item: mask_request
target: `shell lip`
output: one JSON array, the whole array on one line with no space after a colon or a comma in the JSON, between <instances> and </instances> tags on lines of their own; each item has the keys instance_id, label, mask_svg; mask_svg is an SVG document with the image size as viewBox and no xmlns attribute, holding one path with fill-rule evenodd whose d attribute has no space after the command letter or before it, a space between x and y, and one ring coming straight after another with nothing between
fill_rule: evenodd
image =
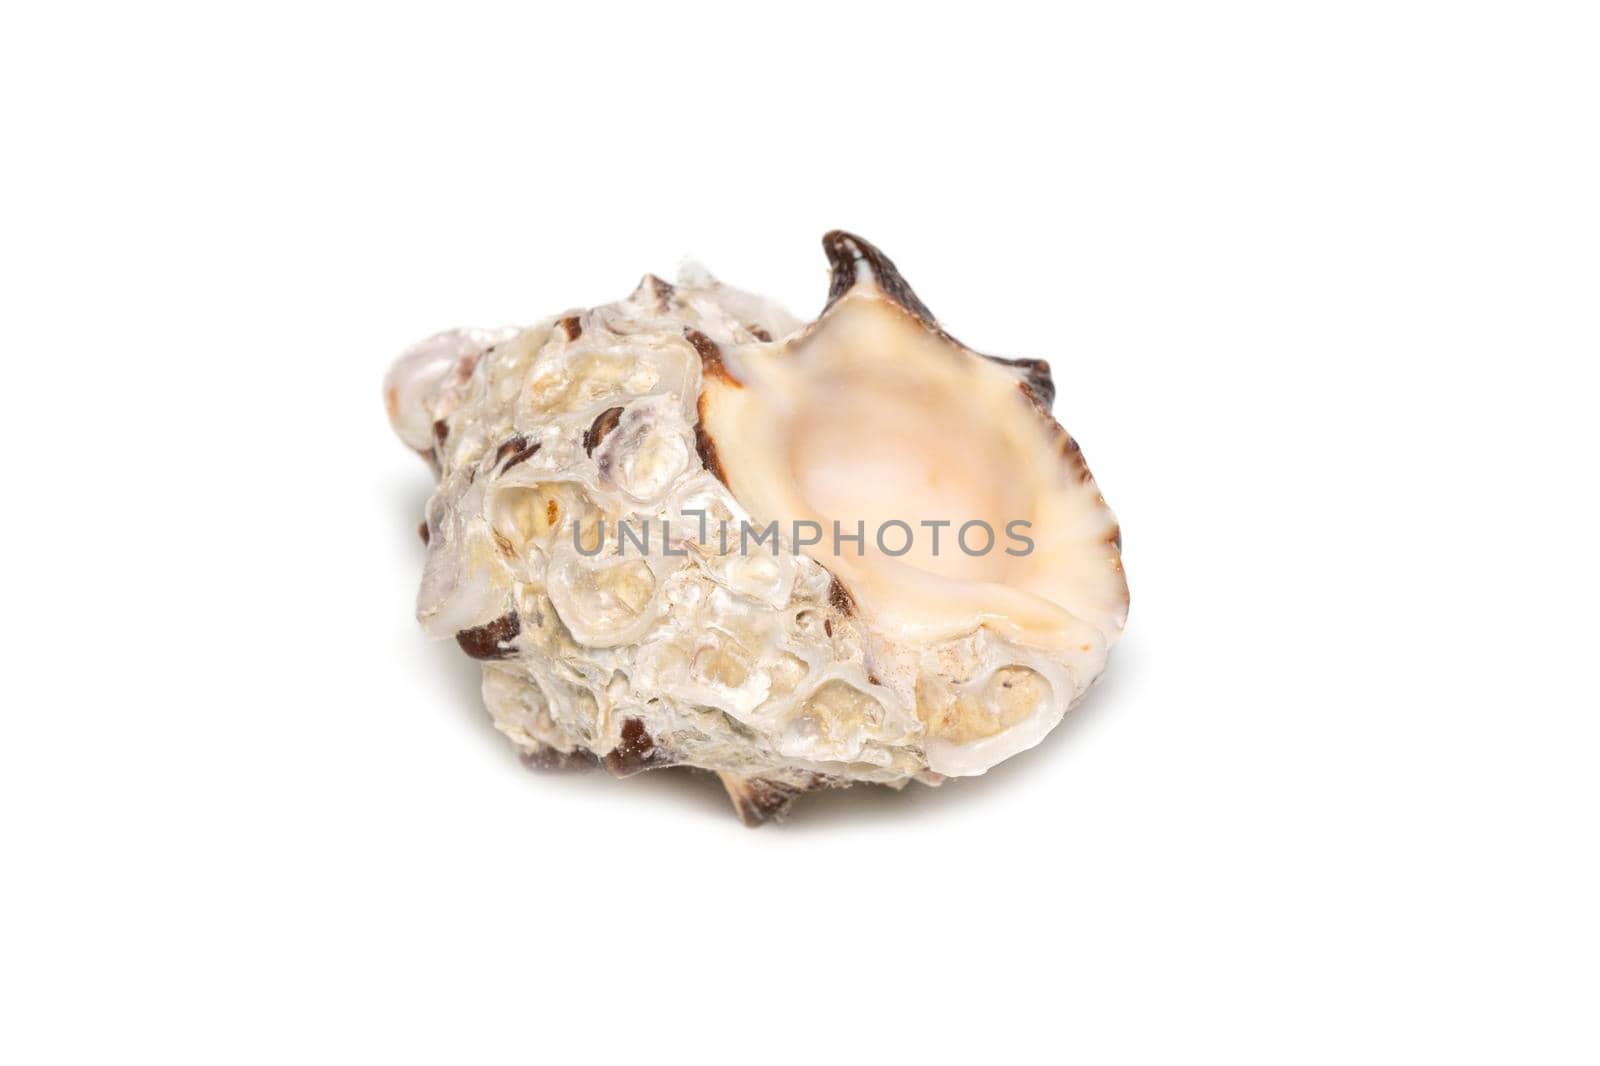
<instances>
[{"instance_id":1,"label":"shell lip","mask_svg":"<svg viewBox=\"0 0 1600 1066\"><path fill-rule=\"evenodd\" d=\"M831 266L829 295L819 319L825 316L841 299L863 288L872 290L923 325L926 329L963 351L998 364L1019 370L1023 376L1023 387L1030 400L1046 414L1050 411L1056 394L1051 368L1046 360L1030 357L1012 358L982 353L961 342L941 326L932 312L918 296L891 259L868 240L836 228L823 236L822 244Z\"/></svg>"},{"instance_id":2,"label":"shell lip","mask_svg":"<svg viewBox=\"0 0 1600 1066\"><path fill-rule=\"evenodd\" d=\"M874 245L864 239L843 230L833 230L824 235L822 243L832 269L828 300L823 309L824 313L858 285L871 285L886 298L933 330L939 328L932 312L919 298L891 259Z\"/></svg>"}]
</instances>

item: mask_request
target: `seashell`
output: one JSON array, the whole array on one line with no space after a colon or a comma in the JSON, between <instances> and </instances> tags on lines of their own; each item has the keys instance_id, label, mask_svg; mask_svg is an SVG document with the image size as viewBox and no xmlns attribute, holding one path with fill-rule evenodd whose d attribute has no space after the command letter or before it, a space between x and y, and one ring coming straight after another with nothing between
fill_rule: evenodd
<instances>
[{"instance_id":1,"label":"seashell","mask_svg":"<svg viewBox=\"0 0 1600 1066\"><path fill-rule=\"evenodd\" d=\"M727 287L693 266L673 285L649 274L627 299L520 329L440 333L401 356L384 384L395 433L427 459L439 477L423 529L427 555L416 613L428 636L454 638L483 664L485 705L531 766L602 765L618 776L674 765L716 771L742 819L754 824L782 814L800 793L865 781L892 786L977 774L1040 741L1100 677L1128 614L1120 532L1076 443L1049 414L1055 390L1046 362L980 355L946 333L887 257L863 239L836 230L823 239L832 270L826 307L806 325L762 298Z\"/></svg>"}]
</instances>

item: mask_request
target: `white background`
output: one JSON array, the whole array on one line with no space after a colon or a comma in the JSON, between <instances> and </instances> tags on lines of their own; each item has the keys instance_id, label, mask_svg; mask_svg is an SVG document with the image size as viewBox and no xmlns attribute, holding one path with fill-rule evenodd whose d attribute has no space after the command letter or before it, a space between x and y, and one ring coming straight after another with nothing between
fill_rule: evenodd
<instances>
[{"instance_id":1,"label":"white background","mask_svg":"<svg viewBox=\"0 0 1600 1066\"><path fill-rule=\"evenodd\" d=\"M6 651L0 745L0 1057L9 1062L562 1062L591 1057L827 1062L1060 1057L1075 1062L1594 1062L1600 1056L1595 429L1600 279L1599 39L1588 4L1400 3L906 7L806 4L521 5L509 11L320 5L13 5L1 19ZM1132 619L1103 686L1043 744L977 780L809 798L782 827L741 828L714 781L672 773L626 780L525 771L480 710L473 663L417 633L411 615L428 472L388 433L378 387L391 354L440 327L518 322L623 296L646 270L670 275L685 254L810 316L827 286L819 235L841 225L882 245L952 332L984 351L1049 358L1061 390L1056 414L1079 439L1125 531Z\"/></svg>"}]
</instances>

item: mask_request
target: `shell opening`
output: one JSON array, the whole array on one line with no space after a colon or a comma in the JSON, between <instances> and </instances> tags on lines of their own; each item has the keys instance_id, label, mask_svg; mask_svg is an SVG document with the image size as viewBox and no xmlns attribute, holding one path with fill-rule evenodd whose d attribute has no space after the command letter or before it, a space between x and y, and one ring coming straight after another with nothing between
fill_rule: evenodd
<instances>
[{"instance_id":1,"label":"shell opening","mask_svg":"<svg viewBox=\"0 0 1600 1066\"><path fill-rule=\"evenodd\" d=\"M1012 441L966 399L973 383L960 380L970 368L952 367L944 379L887 374L869 365L822 373L812 378L787 426L786 453L798 495L831 532L834 521L848 533L862 527L876 549L918 569L958 580L1006 582L1016 569L1016 558L1002 550L1007 526L1016 521L1031 522L1035 513L1021 483L1005 475L1028 461Z\"/></svg>"}]
</instances>

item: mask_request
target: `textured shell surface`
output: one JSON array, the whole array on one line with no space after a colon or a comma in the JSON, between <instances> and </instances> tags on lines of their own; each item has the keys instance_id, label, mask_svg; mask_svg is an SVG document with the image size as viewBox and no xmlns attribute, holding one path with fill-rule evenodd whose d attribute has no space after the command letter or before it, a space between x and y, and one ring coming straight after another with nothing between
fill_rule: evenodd
<instances>
[{"instance_id":1,"label":"textured shell surface","mask_svg":"<svg viewBox=\"0 0 1600 1066\"><path fill-rule=\"evenodd\" d=\"M601 765L618 776L675 765L719 773L740 816L752 824L782 813L801 792L862 782L899 786L979 773L1040 741L1099 678L1127 616L1119 530L1074 442L1048 414L1054 391L1046 363L981 356L947 334L880 250L837 230L823 239L833 270L827 307L807 324L769 302L687 267L675 286L649 274L626 300L556 315L528 328L442 332L402 354L385 379L385 402L394 431L438 476L420 532L427 546L416 615L428 637L453 639L482 664L484 701L497 727L537 766ZM975 553L949 546L973 518L992 532L1020 521L1029 551ZM934 551L899 552L880 539L885 523L935 535ZM805 535L840 523L864 542Z\"/></svg>"}]
</instances>

